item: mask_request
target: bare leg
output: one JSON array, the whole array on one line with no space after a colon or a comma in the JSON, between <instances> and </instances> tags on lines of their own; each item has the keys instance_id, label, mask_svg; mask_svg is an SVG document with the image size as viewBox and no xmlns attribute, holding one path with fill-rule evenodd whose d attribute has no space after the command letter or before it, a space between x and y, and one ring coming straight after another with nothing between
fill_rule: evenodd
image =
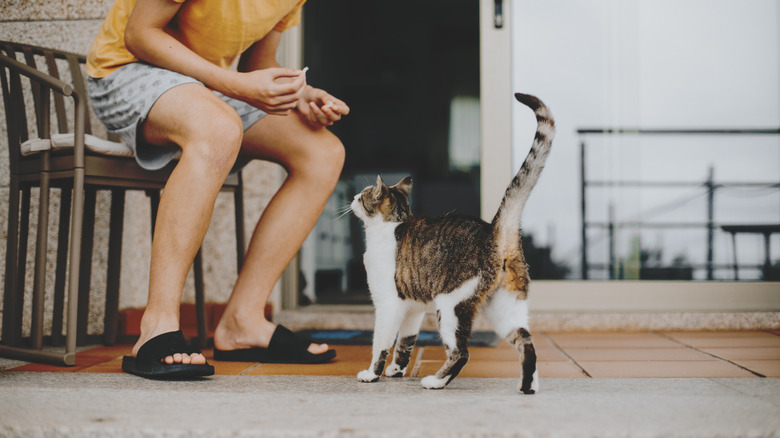
<instances>
[{"instance_id":1,"label":"bare leg","mask_svg":"<svg viewBox=\"0 0 780 438\"><path fill-rule=\"evenodd\" d=\"M180 301L185 278L208 227L217 195L238 154L242 140L243 130L240 119L233 109L204 87L197 84L184 84L176 87L163 94L154 105L144 125L144 136L153 144L177 144L183 149L182 157L165 186L161 200L153 239L148 303L141 322L141 336L133 351L135 355L142 344L157 335L178 329ZM192 357L177 354L164 359L168 363L205 363L205 358L199 354Z\"/></svg>"},{"instance_id":2,"label":"bare leg","mask_svg":"<svg viewBox=\"0 0 780 438\"><path fill-rule=\"evenodd\" d=\"M288 172L287 179L268 205L254 231L244 263L223 316L215 332L215 347L221 350L231 350L258 346L267 348L276 325L265 319L263 310L274 285L315 224L338 180L344 162L344 150L339 140L326 129L314 130L304 123L295 112L285 116L267 115L245 132L241 154L246 157L264 159L281 164ZM315 354L327 351L327 345L311 344L308 351Z\"/></svg>"}]
</instances>

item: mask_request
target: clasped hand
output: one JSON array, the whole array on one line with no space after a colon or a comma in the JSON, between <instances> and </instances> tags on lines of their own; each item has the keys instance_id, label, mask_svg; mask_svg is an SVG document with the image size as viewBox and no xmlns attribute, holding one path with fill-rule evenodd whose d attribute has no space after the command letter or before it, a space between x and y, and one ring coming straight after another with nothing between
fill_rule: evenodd
<instances>
[{"instance_id":1,"label":"clasped hand","mask_svg":"<svg viewBox=\"0 0 780 438\"><path fill-rule=\"evenodd\" d=\"M314 128L320 128L331 125L349 113L349 107L342 101L332 96L323 90L307 85L304 71L287 68L270 68L243 73L242 83L249 85L247 90L240 93L240 98L270 114L279 115L286 115L292 110L296 110L303 119Z\"/></svg>"}]
</instances>

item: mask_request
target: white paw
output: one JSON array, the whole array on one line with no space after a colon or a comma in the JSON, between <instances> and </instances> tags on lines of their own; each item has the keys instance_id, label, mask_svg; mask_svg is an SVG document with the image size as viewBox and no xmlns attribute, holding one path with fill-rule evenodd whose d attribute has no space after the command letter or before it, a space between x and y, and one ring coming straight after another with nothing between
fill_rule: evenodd
<instances>
[{"instance_id":1,"label":"white paw","mask_svg":"<svg viewBox=\"0 0 780 438\"><path fill-rule=\"evenodd\" d=\"M380 376L379 376L375 374L370 370L363 370L358 373L357 377L359 381L364 382L374 382L378 381Z\"/></svg>"},{"instance_id":2,"label":"white paw","mask_svg":"<svg viewBox=\"0 0 780 438\"><path fill-rule=\"evenodd\" d=\"M400 368L396 363L392 363L387 367L385 371L385 375L389 377L402 377L405 373L405 368Z\"/></svg>"},{"instance_id":3,"label":"white paw","mask_svg":"<svg viewBox=\"0 0 780 438\"><path fill-rule=\"evenodd\" d=\"M422 386L427 389L440 389L447 385L448 379L445 377L444 379L440 379L433 375L429 375L421 380Z\"/></svg>"}]
</instances>

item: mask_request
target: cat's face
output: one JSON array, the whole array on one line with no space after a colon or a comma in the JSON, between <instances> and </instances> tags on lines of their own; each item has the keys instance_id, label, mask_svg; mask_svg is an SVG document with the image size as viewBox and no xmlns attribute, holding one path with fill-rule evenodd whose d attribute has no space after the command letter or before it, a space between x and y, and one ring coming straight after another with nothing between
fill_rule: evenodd
<instances>
[{"instance_id":1,"label":"cat's face","mask_svg":"<svg viewBox=\"0 0 780 438\"><path fill-rule=\"evenodd\" d=\"M408 197L412 186L412 179L408 176L394 186L386 186L379 175L376 185L367 187L354 197L351 207L356 216L362 220L367 224L378 222L400 222L409 218L411 214Z\"/></svg>"}]
</instances>

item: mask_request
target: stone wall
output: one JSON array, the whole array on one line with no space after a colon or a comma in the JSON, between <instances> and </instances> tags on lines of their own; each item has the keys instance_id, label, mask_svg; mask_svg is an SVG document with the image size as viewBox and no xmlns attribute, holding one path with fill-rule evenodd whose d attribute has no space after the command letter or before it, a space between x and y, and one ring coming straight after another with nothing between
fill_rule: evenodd
<instances>
[{"instance_id":1,"label":"stone wall","mask_svg":"<svg viewBox=\"0 0 780 438\"><path fill-rule=\"evenodd\" d=\"M57 48L86 54L113 0L4 0L0 5L0 39ZM151 242L150 201L143 192L129 192L126 198L120 293L120 309L145 307ZM229 296L236 274L234 227L232 194L226 193L219 196L203 249L206 302L225 303ZM90 298L89 333L101 333L106 282L109 194L100 192L98 198ZM244 169L245 232L248 240L256 222L270 198L283 181L284 171L277 165L256 161ZM4 109L0 114L0 219L0 241L5 242L7 238L8 172L7 138ZM59 193L54 190L51 209L54 213L50 220L49 276L47 280L46 321L50 323L56 241L57 213L59 209ZM30 233L26 290L29 294L32 288L32 262L35 252L35 231ZM195 302L191 272L184 293L183 302ZM30 230L35 230L37 210L37 193L33 192ZM4 284L5 251L3 246L0 251L0 284ZM30 299L25 299L25 334L29 333ZM0 300L0 320L2 317L2 300Z\"/></svg>"}]
</instances>

